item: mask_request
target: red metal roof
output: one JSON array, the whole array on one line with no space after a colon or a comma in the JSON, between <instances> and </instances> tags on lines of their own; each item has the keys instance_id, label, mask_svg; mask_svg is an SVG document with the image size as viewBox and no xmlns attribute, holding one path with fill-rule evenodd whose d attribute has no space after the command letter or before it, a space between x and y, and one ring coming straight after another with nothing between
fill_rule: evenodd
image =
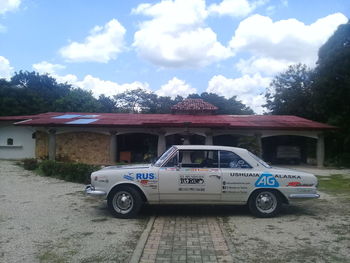
<instances>
[{"instance_id":1,"label":"red metal roof","mask_svg":"<svg viewBox=\"0 0 350 263\"><path fill-rule=\"evenodd\" d=\"M21 115L19 116L0 116L0 121L14 121L19 120L17 121L23 120L27 120L33 118L35 118L39 115Z\"/></svg>"},{"instance_id":2,"label":"red metal roof","mask_svg":"<svg viewBox=\"0 0 350 263\"><path fill-rule=\"evenodd\" d=\"M26 121L18 122L17 125L54 127L56 126L83 127L211 127L233 129L262 129L285 130L317 130L334 129L336 127L295 116L279 115L187 115L165 114L136 114L114 113L70 113L49 112L51 113L38 114Z\"/></svg>"},{"instance_id":3,"label":"red metal roof","mask_svg":"<svg viewBox=\"0 0 350 263\"><path fill-rule=\"evenodd\" d=\"M204 101L201 99L186 99L182 101L171 107L172 110L179 111L214 111L218 109L217 107L209 103Z\"/></svg>"}]
</instances>

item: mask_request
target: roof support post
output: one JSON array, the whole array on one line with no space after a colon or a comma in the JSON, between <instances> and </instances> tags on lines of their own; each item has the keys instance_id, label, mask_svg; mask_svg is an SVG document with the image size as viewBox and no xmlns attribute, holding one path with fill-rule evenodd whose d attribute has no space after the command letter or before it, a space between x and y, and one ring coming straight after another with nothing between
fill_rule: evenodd
<instances>
[{"instance_id":1,"label":"roof support post","mask_svg":"<svg viewBox=\"0 0 350 263\"><path fill-rule=\"evenodd\" d=\"M213 145L213 134L211 133L206 133L205 142L206 145Z\"/></svg>"},{"instance_id":2,"label":"roof support post","mask_svg":"<svg viewBox=\"0 0 350 263\"><path fill-rule=\"evenodd\" d=\"M56 152L56 130L52 129L50 129L49 132L49 142L48 146L49 160L55 160Z\"/></svg>"},{"instance_id":3,"label":"roof support post","mask_svg":"<svg viewBox=\"0 0 350 263\"><path fill-rule=\"evenodd\" d=\"M262 140L261 136L263 136L259 133L258 133L256 134L255 134L257 145L257 149L258 147L257 152L258 150L257 154L261 159L263 155L262 142Z\"/></svg>"},{"instance_id":4,"label":"roof support post","mask_svg":"<svg viewBox=\"0 0 350 263\"><path fill-rule=\"evenodd\" d=\"M317 143L317 154L316 152L317 160L317 166L321 168L324 166L325 149L324 140L324 136L323 134L319 134L318 136Z\"/></svg>"},{"instance_id":5,"label":"roof support post","mask_svg":"<svg viewBox=\"0 0 350 263\"><path fill-rule=\"evenodd\" d=\"M165 133L159 133L158 135L157 152L158 157L160 157L162 153L164 153L166 149L166 142Z\"/></svg>"},{"instance_id":6,"label":"roof support post","mask_svg":"<svg viewBox=\"0 0 350 263\"><path fill-rule=\"evenodd\" d=\"M117 158L117 133L115 131L111 131L110 134L110 160L111 164L115 163Z\"/></svg>"}]
</instances>

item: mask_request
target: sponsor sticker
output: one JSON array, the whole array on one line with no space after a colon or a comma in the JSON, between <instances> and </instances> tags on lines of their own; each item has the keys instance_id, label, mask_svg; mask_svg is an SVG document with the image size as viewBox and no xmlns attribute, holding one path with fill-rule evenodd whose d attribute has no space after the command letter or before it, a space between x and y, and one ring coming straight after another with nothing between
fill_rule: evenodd
<instances>
[{"instance_id":1,"label":"sponsor sticker","mask_svg":"<svg viewBox=\"0 0 350 263\"><path fill-rule=\"evenodd\" d=\"M129 173L127 174L126 174L122 177L125 179L130 181L134 181L133 173Z\"/></svg>"},{"instance_id":2,"label":"sponsor sticker","mask_svg":"<svg viewBox=\"0 0 350 263\"><path fill-rule=\"evenodd\" d=\"M314 185L312 184L303 184L300 182L289 182L287 185L287 187L310 187Z\"/></svg>"},{"instance_id":3,"label":"sponsor sticker","mask_svg":"<svg viewBox=\"0 0 350 263\"><path fill-rule=\"evenodd\" d=\"M205 188L197 188L191 187L189 188L185 187L187 188L183 187L183 188L181 187L177 189L180 191L191 191L200 192L204 192L205 190Z\"/></svg>"},{"instance_id":4,"label":"sponsor sticker","mask_svg":"<svg viewBox=\"0 0 350 263\"><path fill-rule=\"evenodd\" d=\"M155 174L153 173L136 173L136 180L152 180L157 179Z\"/></svg>"},{"instance_id":5,"label":"sponsor sticker","mask_svg":"<svg viewBox=\"0 0 350 263\"><path fill-rule=\"evenodd\" d=\"M180 175L179 181L179 185L205 185L205 181L204 176L200 175Z\"/></svg>"},{"instance_id":6,"label":"sponsor sticker","mask_svg":"<svg viewBox=\"0 0 350 263\"><path fill-rule=\"evenodd\" d=\"M260 177L259 177L255 183L255 186L258 187L279 187L279 183L278 182L272 174L268 173L262 173Z\"/></svg>"}]
</instances>

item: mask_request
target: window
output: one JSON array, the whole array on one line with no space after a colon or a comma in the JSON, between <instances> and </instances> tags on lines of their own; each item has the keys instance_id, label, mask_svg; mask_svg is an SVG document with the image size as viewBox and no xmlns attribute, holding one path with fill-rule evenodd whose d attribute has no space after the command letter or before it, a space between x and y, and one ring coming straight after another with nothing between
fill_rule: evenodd
<instances>
[{"instance_id":1,"label":"window","mask_svg":"<svg viewBox=\"0 0 350 263\"><path fill-rule=\"evenodd\" d=\"M182 166L182 167L199 168L218 168L218 151L206 150L180 150L179 153L179 160Z\"/></svg>"},{"instance_id":2,"label":"window","mask_svg":"<svg viewBox=\"0 0 350 263\"><path fill-rule=\"evenodd\" d=\"M8 138L7 141L7 145L13 145L13 139L12 138Z\"/></svg>"},{"instance_id":3,"label":"window","mask_svg":"<svg viewBox=\"0 0 350 263\"><path fill-rule=\"evenodd\" d=\"M155 162L154 166L159 167L160 167L165 160L170 156L172 155L172 153L176 150L174 149L176 148L172 147L170 148L162 154L160 158Z\"/></svg>"},{"instance_id":4,"label":"window","mask_svg":"<svg viewBox=\"0 0 350 263\"><path fill-rule=\"evenodd\" d=\"M269 165L264 161L252 153L250 152L248 152L254 159L266 168L273 168Z\"/></svg>"},{"instance_id":5,"label":"window","mask_svg":"<svg viewBox=\"0 0 350 263\"><path fill-rule=\"evenodd\" d=\"M228 151L220 151L220 168L252 168L248 163L235 153Z\"/></svg>"},{"instance_id":6,"label":"window","mask_svg":"<svg viewBox=\"0 0 350 263\"><path fill-rule=\"evenodd\" d=\"M172 158L167 161L167 163L162 167L174 167L178 165L178 152L176 152L176 153Z\"/></svg>"}]
</instances>

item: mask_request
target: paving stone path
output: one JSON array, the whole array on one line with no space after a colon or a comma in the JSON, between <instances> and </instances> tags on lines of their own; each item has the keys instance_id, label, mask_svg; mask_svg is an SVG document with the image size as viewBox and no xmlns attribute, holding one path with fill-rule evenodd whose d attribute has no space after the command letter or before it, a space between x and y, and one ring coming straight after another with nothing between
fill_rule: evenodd
<instances>
[{"instance_id":1,"label":"paving stone path","mask_svg":"<svg viewBox=\"0 0 350 263\"><path fill-rule=\"evenodd\" d=\"M184 217L176 216L160 216L155 219L153 226L146 243L140 261L142 263L148 263L155 262L159 263L186 262L199 262L203 263L216 262L233 262L232 256L224 237L219 223L217 219L213 217L196 217L188 216Z\"/></svg>"}]
</instances>

